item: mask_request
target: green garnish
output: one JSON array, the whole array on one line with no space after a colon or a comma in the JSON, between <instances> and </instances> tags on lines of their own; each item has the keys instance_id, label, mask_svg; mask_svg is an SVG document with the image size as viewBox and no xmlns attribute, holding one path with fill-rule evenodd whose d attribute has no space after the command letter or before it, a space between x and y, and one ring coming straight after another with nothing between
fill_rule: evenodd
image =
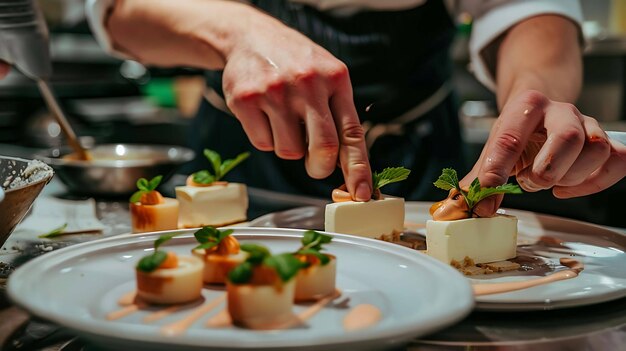
<instances>
[{"instance_id":1,"label":"green garnish","mask_svg":"<svg viewBox=\"0 0 626 351\"><path fill-rule=\"evenodd\" d=\"M144 178L140 178L136 183L137 187L139 190L132 195L129 201L132 203L139 202L143 194L147 193L156 189L159 185L162 179L162 175L158 175L149 181Z\"/></svg>"},{"instance_id":2,"label":"green garnish","mask_svg":"<svg viewBox=\"0 0 626 351\"><path fill-rule=\"evenodd\" d=\"M407 179L411 171L403 167L387 167L381 173L374 172L372 175L373 189L375 190L379 189L385 185L401 181Z\"/></svg>"},{"instance_id":3,"label":"green garnish","mask_svg":"<svg viewBox=\"0 0 626 351\"><path fill-rule=\"evenodd\" d=\"M233 233L233 230L231 229L221 231L213 227L207 226L200 229L194 233L194 236L200 244L193 249L210 249L220 244L222 240Z\"/></svg>"},{"instance_id":4,"label":"green garnish","mask_svg":"<svg viewBox=\"0 0 626 351\"><path fill-rule=\"evenodd\" d=\"M68 225L68 223L65 223L59 227L54 229L49 232L38 236L38 238L52 238L63 235L64 232Z\"/></svg>"},{"instance_id":5,"label":"green garnish","mask_svg":"<svg viewBox=\"0 0 626 351\"><path fill-rule=\"evenodd\" d=\"M441 176L433 183L436 187L448 191L454 188L458 190L463 196L470 210L470 214L471 216L472 209L482 200L490 196L498 194L521 194L522 190L519 186L512 184L506 184L495 187L482 187L477 177L471 184L468 191L466 192L460 187L457 173L453 168L445 168L442 172Z\"/></svg>"},{"instance_id":6,"label":"green garnish","mask_svg":"<svg viewBox=\"0 0 626 351\"><path fill-rule=\"evenodd\" d=\"M173 238L175 236L180 234L179 233L169 234L160 236L154 243L154 251L153 253L142 258L138 263L136 269L148 273L156 270L166 259L168 255L164 252L158 250L161 245L166 242Z\"/></svg>"},{"instance_id":7,"label":"green garnish","mask_svg":"<svg viewBox=\"0 0 626 351\"><path fill-rule=\"evenodd\" d=\"M210 162L214 172L213 174L207 170L203 170L192 174L192 178L195 183L204 184L210 184L221 179L230 171L250 156L250 152L245 152L238 155L233 159L229 159L222 162L221 156L215 151L209 149L205 149L204 154Z\"/></svg>"},{"instance_id":8,"label":"green garnish","mask_svg":"<svg viewBox=\"0 0 626 351\"><path fill-rule=\"evenodd\" d=\"M257 244L242 244L241 249L249 254L245 262L237 266L229 272L228 279L235 284L243 284L247 283L251 280L255 266L265 265L275 270L281 280L285 282L289 280L295 276L299 270L306 265L290 253L286 253L277 255L271 255L270 251L265 247Z\"/></svg>"},{"instance_id":9,"label":"green garnish","mask_svg":"<svg viewBox=\"0 0 626 351\"><path fill-rule=\"evenodd\" d=\"M332 237L328 235L322 234L312 230L305 231L305 233L301 241L302 245L295 254L306 255L311 255L315 257L320 261L321 265L325 265L330 262L330 258L327 255L320 252L323 249L322 244L331 243Z\"/></svg>"}]
</instances>

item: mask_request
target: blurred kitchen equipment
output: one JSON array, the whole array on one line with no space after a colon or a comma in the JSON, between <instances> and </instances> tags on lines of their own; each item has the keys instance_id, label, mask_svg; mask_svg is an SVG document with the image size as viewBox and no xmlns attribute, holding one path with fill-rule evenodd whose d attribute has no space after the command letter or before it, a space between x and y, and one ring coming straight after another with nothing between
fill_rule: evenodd
<instances>
[{"instance_id":1,"label":"blurred kitchen equipment","mask_svg":"<svg viewBox=\"0 0 626 351\"><path fill-rule=\"evenodd\" d=\"M62 158L71 152L67 149L53 149L37 155L45 162L51 165L71 193L105 197L126 196L137 190L136 181L140 178L150 179L158 175L164 175L164 183L177 167L194 158L194 152L189 149L177 146L126 144L102 144L88 150L92 158L88 161Z\"/></svg>"},{"instance_id":2,"label":"blurred kitchen equipment","mask_svg":"<svg viewBox=\"0 0 626 351\"><path fill-rule=\"evenodd\" d=\"M4 156L0 156L0 188L4 188L4 198L0 203L0 247L3 244L16 226L27 213L35 199L39 194L43 188L52 178L54 174L49 167L42 165L43 169L38 174L34 174L30 177L24 177L23 173L29 165L30 160ZM14 187L9 186L13 180L22 175L21 183Z\"/></svg>"},{"instance_id":3,"label":"blurred kitchen equipment","mask_svg":"<svg viewBox=\"0 0 626 351\"><path fill-rule=\"evenodd\" d=\"M0 0L0 58L18 68L22 73L36 81L41 92L50 110L57 120L70 145L79 159L87 159L88 155L82 147L52 92L48 82L52 74L52 67L49 53L48 32L44 19L35 0Z\"/></svg>"}]
</instances>

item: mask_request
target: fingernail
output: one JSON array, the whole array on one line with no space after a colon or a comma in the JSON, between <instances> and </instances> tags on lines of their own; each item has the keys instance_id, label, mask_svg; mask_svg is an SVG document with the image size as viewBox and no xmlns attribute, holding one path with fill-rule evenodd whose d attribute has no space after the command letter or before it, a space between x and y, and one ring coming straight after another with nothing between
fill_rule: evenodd
<instances>
[{"instance_id":1,"label":"fingernail","mask_svg":"<svg viewBox=\"0 0 626 351\"><path fill-rule=\"evenodd\" d=\"M372 191L368 183L364 182L362 183L361 183L357 186L355 195L356 201L364 202L369 201L371 197Z\"/></svg>"},{"instance_id":2,"label":"fingernail","mask_svg":"<svg viewBox=\"0 0 626 351\"><path fill-rule=\"evenodd\" d=\"M488 197L480 202L474 209L474 213L480 217L493 217L497 210L497 201L496 197Z\"/></svg>"}]
</instances>

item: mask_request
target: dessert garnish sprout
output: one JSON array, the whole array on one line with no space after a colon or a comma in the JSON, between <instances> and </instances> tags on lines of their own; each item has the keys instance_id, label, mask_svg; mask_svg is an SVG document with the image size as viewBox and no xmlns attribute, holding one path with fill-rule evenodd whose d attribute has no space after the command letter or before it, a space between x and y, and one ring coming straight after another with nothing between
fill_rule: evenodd
<instances>
[{"instance_id":1,"label":"dessert garnish sprout","mask_svg":"<svg viewBox=\"0 0 626 351\"><path fill-rule=\"evenodd\" d=\"M402 181L407 179L411 171L403 167L388 167L384 169L379 173L375 171L372 175L373 190L372 199L380 199L381 195L380 190L383 186L393 183Z\"/></svg>"},{"instance_id":2,"label":"dessert garnish sprout","mask_svg":"<svg viewBox=\"0 0 626 351\"><path fill-rule=\"evenodd\" d=\"M210 162L213 169L213 174L208 170L203 170L196 172L191 175L193 182L200 184L207 185L219 181L230 171L250 156L250 152L245 152L238 155L233 159L229 159L222 161L221 156L216 152L209 149L204 149L204 155Z\"/></svg>"},{"instance_id":3,"label":"dessert garnish sprout","mask_svg":"<svg viewBox=\"0 0 626 351\"><path fill-rule=\"evenodd\" d=\"M306 264L302 262L291 253L285 253L276 255L272 255L268 249L264 246L255 244L242 244L240 249L248 253L247 259L242 263L229 272L228 278L232 284L247 284L252 280L254 268L264 265L274 270L282 282L287 282L295 276L301 268L304 268Z\"/></svg>"},{"instance_id":4,"label":"dessert garnish sprout","mask_svg":"<svg viewBox=\"0 0 626 351\"><path fill-rule=\"evenodd\" d=\"M193 249L203 249L208 251L216 247L218 247L223 240L234 232L232 229L224 230L219 230L213 227L209 226L205 226L194 233L194 236L199 243L200 244Z\"/></svg>"},{"instance_id":5,"label":"dessert garnish sprout","mask_svg":"<svg viewBox=\"0 0 626 351\"><path fill-rule=\"evenodd\" d=\"M295 254L298 255L309 255L314 257L318 259L321 265L327 265L330 261L329 255L319 252L323 249L323 245L331 242L332 237L312 230L307 230L301 240L302 245ZM307 261L307 267L309 264Z\"/></svg>"},{"instance_id":6,"label":"dessert garnish sprout","mask_svg":"<svg viewBox=\"0 0 626 351\"><path fill-rule=\"evenodd\" d=\"M159 237L154 243L154 252L151 254L143 257L138 263L136 268L140 271L148 273L152 272L159 268L168 258L169 256L173 256L175 259L175 255L168 255L168 253L164 251L159 250L160 246L174 237L180 233L175 233L173 234L166 234Z\"/></svg>"},{"instance_id":7,"label":"dessert garnish sprout","mask_svg":"<svg viewBox=\"0 0 626 351\"><path fill-rule=\"evenodd\" d=\"M144 178L140 178L136 183L137 187L139 190L132 195L129 201L132 203L141 202L143 203L142 198L147 196L154 195L160 196L155 190L159 185L162 179L162 175L158 175L150 180ZM159 201L156 202L159 203Z\"/></svg>"},{"instance_id":8,"label":"dessert garnish sprout","mask_svg":"<svg viewBox=\"0 0 626 351\"><path fill-rule=\"evenodd\" d=\"M468 207L468 218L474 217L473 208L482 200L490 196L498 194L521 194L522 192L521 188L517 185L509 183L495 187L482 187L477 177L470 185L467 191L463 190L460 186L456 170L449 168L444 168L441 175L439 177L433 184L438 188L448 191L455 189L459 194L463 196Z\"/></svg>"}]
</instances>

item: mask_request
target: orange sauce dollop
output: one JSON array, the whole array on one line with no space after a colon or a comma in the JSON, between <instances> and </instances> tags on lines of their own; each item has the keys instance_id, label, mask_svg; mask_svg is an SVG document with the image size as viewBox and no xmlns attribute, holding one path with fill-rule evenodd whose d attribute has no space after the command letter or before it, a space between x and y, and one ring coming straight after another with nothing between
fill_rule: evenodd
<instances>
[{"instance_id":1,"label":"orange sauce dollop","mask_svg":"<svg viewBox=\"0 0 626 351\"><path fill-rule=\"evenodd\" d=\"M430 209L430 213L434 220L439 221L449 221L469 218L469 207L462 194L456 189L451 189L447 198L432 205Z\"/></svg>"}]
</instances>

